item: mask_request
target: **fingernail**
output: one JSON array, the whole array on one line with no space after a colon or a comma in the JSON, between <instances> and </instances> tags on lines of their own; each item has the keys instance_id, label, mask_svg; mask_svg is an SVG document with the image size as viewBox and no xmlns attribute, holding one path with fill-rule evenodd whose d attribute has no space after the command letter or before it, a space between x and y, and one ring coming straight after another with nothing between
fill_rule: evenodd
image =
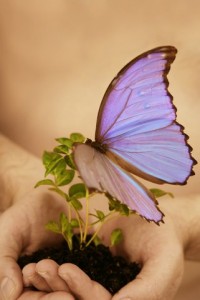
<instances>
[{"instance_id":1,"label":"fingernail","mask_svg":"<svg viewBox=\"0 0 200 300\"><path fill-rule=\"evenodd\" d=\"M8 300L11 295L12 295L15 288L14 282L10 279L11 278L6 277L2 280L1 285L1 293L3 298L1 299L4 300Z\"/></svg>"},{"instance_id":2,"label":"fingernail","mask_svg":"<svg viewBox=\"0 0 200 300\"><path fill-rule=\"evenodd\" d=\"M126 298L128 297L124 298L120 298L120 300L132 300L130 297Z\"/></svg>"}]
</instances>

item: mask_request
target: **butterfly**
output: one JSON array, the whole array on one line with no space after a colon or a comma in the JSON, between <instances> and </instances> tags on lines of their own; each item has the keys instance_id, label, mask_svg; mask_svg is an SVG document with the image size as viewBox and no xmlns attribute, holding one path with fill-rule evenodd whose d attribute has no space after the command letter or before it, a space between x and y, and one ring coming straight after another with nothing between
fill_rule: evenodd
<instances>
[{"instance_id":1,"label":"butterfly","mask_svg":"<svg viewBox=\"0 0 200 300\"><path fill-rule=\"evenodd\" d=\"M80 175L88 188L109 194L116 199L125 204L133 211L149 221L153 221L158 224L163 221L164 215L158 207L158 203L153 194L141 183L136 179L135 175L154 183L185 184L189 176L194 174L192 168L196 162L191 155L192 148L187 143L188 136L183 133L183 126L176 122L176 109L172 102L173 98L169 92L167 75L174 60L177 52L176 48L169 46L161 46L140 55L128 63L111 82L105 93L99 109L96 126L95 141L87 139L85 143L76 144L74 151L74 160Z\"/></svg>"}]
</instances>

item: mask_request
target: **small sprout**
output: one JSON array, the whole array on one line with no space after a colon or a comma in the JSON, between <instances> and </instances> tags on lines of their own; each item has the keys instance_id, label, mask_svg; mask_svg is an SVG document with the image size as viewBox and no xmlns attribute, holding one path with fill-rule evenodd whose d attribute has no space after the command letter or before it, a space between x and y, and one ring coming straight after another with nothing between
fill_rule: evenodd
<instances>
[{"instance_id":1,"label":"small sprout","mask_svg":"<svg viewBox=\"0 0 200 300\"><path fill-rule=\"evenodd\" d=\"M119 244L122 240L123 239L123 235L121 229L117 228L118 229L114 229L111 234L110 240L111 242L111 246L115 246Z\"/></svg>"},{"instance_id":2,"label":"small sprout","mask_svg":"<svg viewBox=\"0 0 200 300\"><path fill-rule=\"evenodd\" d=\"M108 199L109 211L106 215L102 210L95 210L95 213L91 213L89 208L90 198L99 192L94 189L89 188L82 182L77 183L70 186L67 191L65 189L67 185L71 184L75 176L76 168L73 158L73 148L75 143L81 143L85 142L85 137L79 133L72 133L69 138L62 137L57 139L58 144L52 152L45 151L42 158L45 169L45 177L51 175L50 179L46 178L38 182L34 187L38 187L44 185L49 186L49 190L53 191L63 198L68 204L68 211L66 216L63 212L60 215L59 222L50 221L46 226L46 228L56 233L62 234L62 235L68 244L69 249L73 250L73 243L72 239L78 228L80 239L79 238L80 246L80 250L82 247L86 247L93 241L97 245L102 242L97 235L106 221L118 215L128 216L133 213L126 204L122 203L117 199L113 197L108 193L104 193ZM111 245L113 246L118 244L123 238L121 229L115 229L111 235ZM166 195L173 197L172 193L165 192L156 188L150 190L156 198ZM85 218L82 218L80 211L83 209L82 198L85 198L86 203L85 208ZM95 226L94 232L87 241L87 236L90 229L92 232ZM95 217L95 221L91 221L93 218L90 220L91 217Z\"/></svg>"}]
</instances>

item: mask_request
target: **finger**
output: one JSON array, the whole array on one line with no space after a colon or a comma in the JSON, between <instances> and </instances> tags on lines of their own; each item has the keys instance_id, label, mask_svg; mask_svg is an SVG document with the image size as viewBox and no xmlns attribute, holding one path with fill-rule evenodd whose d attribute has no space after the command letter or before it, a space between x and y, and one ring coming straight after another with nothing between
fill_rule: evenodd
<instances>
[{"instance_id":1,"label":"finger","mask_svg":"<svg viewBox=\"0 0 200 300\"><path fill-rule=\"evenodd\" d=\"M69 292L69 289L67 284L58 274L58 270L59 266L55 261L48 259L46 259L41 261L36 264L36 271L46 282L53 292L54 291L65 291Z\"/></svg>"},{"instance_id":2,"label":"finger","mask_svg":"<svg viewBox=\"0 0 200 300\"><path fill-rule=\"evenodd\" d=\"M0 258L0 299L3 300L17 299L17 298L20 294L23 288L23 284L21 271L15 260L11 257L4 257Z\"/></svg>"},{"instance_id":3,"label":"finger","mask_svg":"<svg viewBox=\"0 0 200 300\"><path fill-rule=\"evenodd\" d=\"M101 299L107 300L111 299L111 295L103 286L96 282L90 279L81 269L76 266L72 264L67 263L60 266L58 270L59 275L67 284L72 293L79 299L82 300L103 300Z\"/></svg>"},{"instance_id":4,"label":"finger","mask_svg":"<svg viewBox=\"0 0 200 300\"><path fill-rule=\"evenodd\" d=\"M0 299L3 300L17 299L17 298L21 293L23 289L23 283L21 270L16 262L14 258L8 256L8 257L1 255L0 260Z\"/></svg>"},{"instance_id":5,"label":"finger","mask_svg":"<svg viewBox=\"0 0 200 300\"><path fill-rule=\"evenodd\" d=\"M180 284L182 278L184 266L184 260L182 252L176 250L168 253L164 252L160 254L156 257L149 259L144 265L141 271L138 275L136 279L131 282L121 289L117 294L113 296L112 300L134 299L135 300L172 300Z\"/></svg>"},{"instance_id":6,"label":"finger","mask_svg":"<svg viewBox=\"0 0 200 300\"><path fill-rule=\"evenodd\" d=\"M62 300L75 300L75 298L69 293L63 291L57 292L47 293L39 291L35 291L27 290L23 292L23 294L16 300L53 300L57 299Z\"/></svg>"},{"instance_id":7,"label":"finger","mask_svg":"<svg viewBox=\"0 0 200 300\"><path fill-rule=\"evenodd\" d=\"M27 287L28 287L32 286L41 291L49 292L53 291L51 289L44 278L41 277L36 271L36 263L30 263L24 267L22 271L23 275L24 286Z\"/></svg>"}]
</instances>

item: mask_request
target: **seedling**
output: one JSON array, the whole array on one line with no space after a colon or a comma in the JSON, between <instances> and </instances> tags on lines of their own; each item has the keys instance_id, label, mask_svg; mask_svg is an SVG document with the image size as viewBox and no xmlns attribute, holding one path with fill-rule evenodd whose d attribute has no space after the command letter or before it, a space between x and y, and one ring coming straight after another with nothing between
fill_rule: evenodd
<instances>
[{"instance_id":1,"label":"seedling","mask_svg":"<svg viewBox=\"0 0 200 300\"><path fill-rule=\"evenodd\" d=\"M90 204L91 198L95 196L98 192L93 190L88 189L81 179L76 168L73 158L73 147L75 143L85 143L85 137L79 133L72 133L69 138L57 138L58 145L50 152L45 151L42 158L45 169L45 178L37 183L35 187L43 185L49 186L49 190L58 194L66 203L68 210L67 216L64 212L60 213L59 221L58 222L51 220L46 225L46 229L50 230L55 233L61 234L66 241L70 250L73 250L73 237L78 231L78 236L80 244L80 248L86 247L93 241L97 244L101 243L98 234L103 225L111 219L120 215L129 217L128 216L136 213L129 209L127 205L114 198L108 193L104 193L107 198L109 211L108 213L98 210L90 211ZM111 234L110 241L111 246L117 245L124 238L120 228L115 228ZM157 198L168 194L172 197L172 193L167 193L159 189L151 189L151 191ZM78 175L80 182L73 184L73 181ZM85 208L85 216L82 215L83 205ZM88 239L89 232L91 237Z\"/></svg>"}]
</instances>

